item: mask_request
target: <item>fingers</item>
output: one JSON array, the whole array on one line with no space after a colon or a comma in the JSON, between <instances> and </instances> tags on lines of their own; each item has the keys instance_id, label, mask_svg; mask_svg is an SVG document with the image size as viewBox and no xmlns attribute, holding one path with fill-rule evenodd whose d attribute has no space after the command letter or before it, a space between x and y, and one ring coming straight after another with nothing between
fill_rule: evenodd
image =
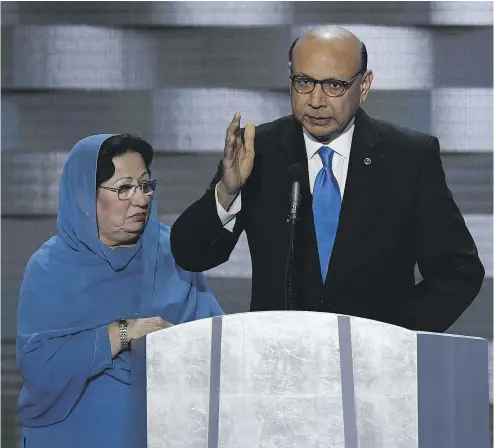
<instances>
[{"instance_id":1,"label":"fingers","mask_svg":"<svg viewBox=\"0 0 494 448\"><path fill-rule=\"evenodd\" d=\"M145 318L149 324L157 326L161 326L164 325L164 319L163 319L159 316L154 316L156 317Z\"/></svg>"},{"instance_id":2,"label":"fingers","mask_svg":"<svg viewBox=\"0 0 494 448\"><path fill-rule=\"evenodd\" d=\"M160 317L156 317L156 322L160 328L169 328L174 326L173 324L169 322L164 320L164 319Z\"/></svg>"},{"instance_id":3,"label":"fingers","mask_svg":"<svg viewBox=\"0 0 494 448\"><path fill-rule=\"evenodd\" d=\"M172 327L174 325L158 316L153 317L134 319L129 319L128 334L129 340L134 340L139 339L147 335L160 330Z\"/></svg>"},{"instance_id":4,"label":"fingers","mask_svg":"<svg viewBox=\"0 0 494 448\"><path fill-rule=\"evenodd\" d=\"M234 163L236 156L239 151L244 152L244 156L248 159L253 159L255 155L254 145L255 135L255 125L249 122L245 127L244 138L244 143L240 135L240 120L241 118L240 113L236 112L227 130L224 154L224 161L228 162L232 164Z\"/></svg>"},{"instance_id":5,"label":"fingers","mask_svg":"<svg viewBox=\"0 0 494 448\"><path fill-rule=\"evenodd\" d=\"M233 157L233 151L235 144L236 139L240 125L240 121L241 117L239 112L235 112L234 116L230 124L227 129L225 141L225 158L229 158Z\"/></svg>"},{"instance_id":6,"label":"fingers","mask_svg":"<svg viewBox=\"0 0 494 448\"><path fill-rule=\"evenodd\" d=\"M237 151L241 149L243 145L242 139L239 133L236 137L235 148Z\"/></svg>"}]
</instances>

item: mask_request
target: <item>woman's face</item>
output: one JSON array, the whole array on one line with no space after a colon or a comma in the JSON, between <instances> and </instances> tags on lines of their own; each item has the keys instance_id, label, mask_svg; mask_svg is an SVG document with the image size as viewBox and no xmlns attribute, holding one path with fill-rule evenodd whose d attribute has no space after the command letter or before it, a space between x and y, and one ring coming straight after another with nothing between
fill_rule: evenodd
<instances>
[{"instance_id":1,"label":"woman's face","mask_svg":"<svg viewBox=\"0 0 494 448\"><path fill-rule=\"evenodd\" d=\"M115 169L114 175L97 189L96 207L99 238L106 246L111 247L134 244L143 230L149 216L151 196L144 196L141 189L137 188L133 197L126 200L120 200L116 191L107 190L101 187L117 188L124 185L137 185L143 181L149 179L149 175L142 157L139 153L130 152L113 158Z\"/></svg>"}]
</instances>

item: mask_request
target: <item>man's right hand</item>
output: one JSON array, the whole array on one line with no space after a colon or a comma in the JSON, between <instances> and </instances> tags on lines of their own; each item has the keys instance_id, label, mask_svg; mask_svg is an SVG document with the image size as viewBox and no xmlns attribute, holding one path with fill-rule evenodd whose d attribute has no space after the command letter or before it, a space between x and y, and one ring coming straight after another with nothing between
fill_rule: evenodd
<instances>
[{"instance_id":1,"label":"man's right hand","mask_svg":"<svg viewBox=\"0 0 494 448\"><path fill-rule=\"evenodd\" d=\"M255 153L254 147L255 127L253 123L248 123L245 128L244 139L243 144L240 134L240 113L236 112L232 121L227 129L223 160L223 176L218 185L218 200L224 209L228 210L232 202L244 186L252 171Z\"/></svg>"}]
</instances>

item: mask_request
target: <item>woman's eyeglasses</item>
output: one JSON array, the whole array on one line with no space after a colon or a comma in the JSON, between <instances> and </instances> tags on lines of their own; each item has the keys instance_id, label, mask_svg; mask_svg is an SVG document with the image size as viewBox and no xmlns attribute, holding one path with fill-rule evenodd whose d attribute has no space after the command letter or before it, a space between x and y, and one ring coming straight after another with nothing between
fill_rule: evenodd
<instances>
[{"instance_id":1,"label":"woman's eyeglasses","mask_svg":"<svg viewBox=\"0 0 494 448\"><path fill-rule=\"evenodd\" d=\"M99 187L110 191L117 192L119 200L128 200L133 198L138 188L140 188L144 196L148 196L152 195L156 187L157 183L156 179L150 179L142 182L136 185L125 184L120 186L117 188L108 187L104 186Z\"/></svg>"}]
</instances>

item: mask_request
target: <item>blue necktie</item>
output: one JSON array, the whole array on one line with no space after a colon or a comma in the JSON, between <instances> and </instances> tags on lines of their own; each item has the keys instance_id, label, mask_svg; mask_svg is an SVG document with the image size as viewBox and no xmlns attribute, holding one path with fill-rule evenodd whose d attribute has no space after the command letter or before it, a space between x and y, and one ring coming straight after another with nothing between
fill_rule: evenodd
<instances>
[{"instance_id":1,"label":"blue necktie","mask_svg":"<svg viewBox=\"0 0 494 448\"><path fill-rule=\"evenodd\" d=\"M332 251L337 230L341 205L341 195L339 187L332 171L332 166L333 150L323 146L318 151L322 161L323 167L318 174L315 181L313 193L313 213L319 256L322 278L324 283L326 278L328 266Z\"/></svg>"}]
</instances>

